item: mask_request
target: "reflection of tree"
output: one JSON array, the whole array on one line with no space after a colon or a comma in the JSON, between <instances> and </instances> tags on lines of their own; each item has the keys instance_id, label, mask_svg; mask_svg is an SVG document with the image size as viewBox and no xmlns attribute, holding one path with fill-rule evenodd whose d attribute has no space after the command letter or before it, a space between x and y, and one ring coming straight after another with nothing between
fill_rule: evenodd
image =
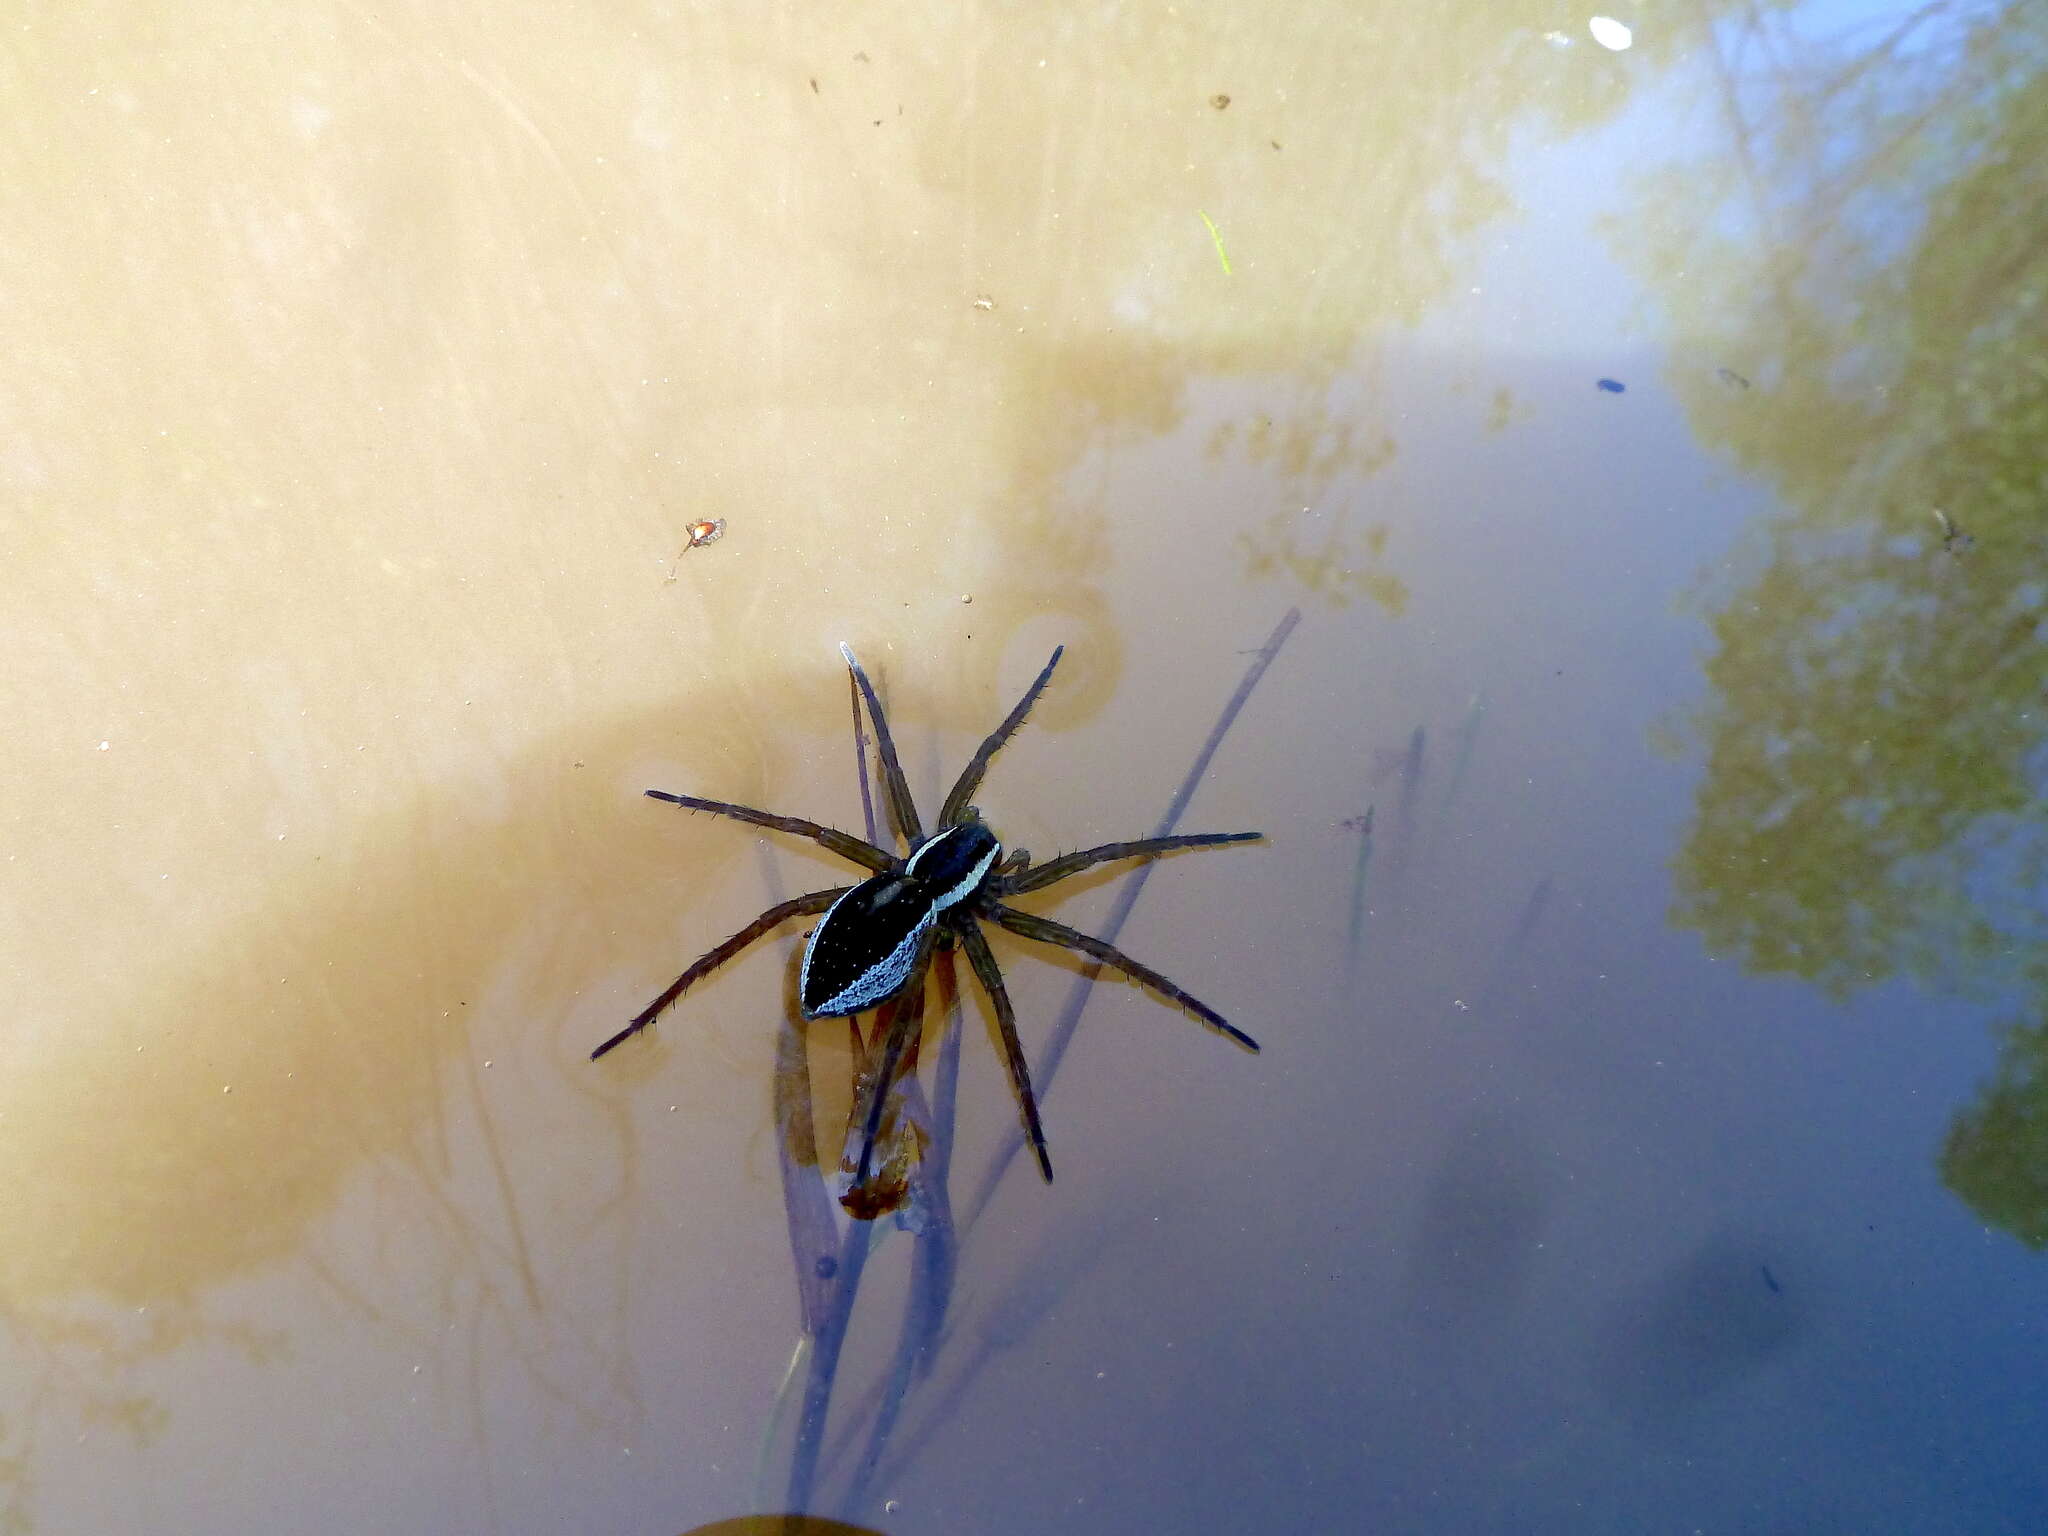
<instances>
[{"instance_id":1,"label":"reflection of tree","mask_svg":"<svg viewBox=\"0 0 2048 1536\"><path fill-rule=\"evenodd\" d=\"M1876 529L1847 542L1793 527L1777 533L1770 565L1715 621L1717 651L1707 668L1717 696L1704 721L1710 754L1697 822L1678 863L1679 916L1755 968L1816 979L1837 995L1902 969L1928 977L1955 968L1977 977L2017 940L2038 941L2042 919L2028 896L2048 852L2047 824L2030 798L2028 766L2041 726L2028 718L2048 670L2033 638L2038 621L2008 537L1992 557L1955 569L1941 553L1894 554Z\"/></svg>"},{"instance_id":2,"label":"reflection of tree","mask_svg":"<svg viewBox=\"0 0 2048 1536\"><path fill-rule=\"evenodd\" d=\"M1719 83L1739 141L1724 170L1683 166L1636 252L1659 275L1689 352L1675 382L1703 435L1776 489L1792 513L1760 542L1746 576L1714 597L1713 697L1696 722L1708 761L1694 825L1677 862L1677 918L1753 968L1813 979L1837 996L1896 974L2032 990L2048 977L2048 923L2037 897L2048 874L2048 811L2037 797L2048 655L2041 645L2048 539L2040 520L2048 437L2048 371L2041 345L2048 253L2037 235L2048 182L2048 11L1933 4L1844 51L1793 51L1757 18L1721 37ZM1981 1104L1958 1121L1941 1165L1951 1185L1984 1215L2036 1244L2048 1237L2048 1089L2039 1031L2021 1029ZM1939 507L1976 540L1944 542Z\"/></svg>"},{"instance_id":3,"label":"reflection of tree","mask_svg":"<svg viewBox=\"0 0 2048 1536\"><path fill-rule=\"evenodd\" d=\"M1246 554L1249 574L1262 578L1283 570L1304 588L1344 605L1363 594L1396 616L1405 609L1407 586L1383 564L1388 530L1383 522L1356 528L1351 508L1329 494L1341 474L1368 479L1392 462L1398 450L1391 436L1380 434L1361 444L1358 421L1340 416L1324 405L1308 404L1284 428L1263 414L1242 425L1227 421L1210 436L1209 455L1216 459L1233 450L1279 477L1288 501L1262 519L1257 528L1240 531L1235 542ZM1313 499L1309 505L1297 506L1304 497Z\"/></svg>"},{"instance_id":4,"label":"reflection of tree","mask_svg":"<svg viewBox=\"0 0 2048 1536\"><path fill-rule=\"evenodd\" d=\"M1191 531L1241 549L1255 578L1278 577L1341 604L1363 596L1397 612L1406 595L1370 523L1337 506L1305 521L1299 509L1324 502L1336 475L1365 476L1391 458L1392 380L1355 388L1369 341L1411 323L1454 288L1470 237L1514 212L1504 165L1514 138L1531 130L1572 133L1606 120L1624 104L1631 74L1545 44L1553 10L1520 0L1403 29L1364 9L1108 10L1062 21L1072 63L1095 73L1078 119L1074 93L1049 83L1035 34L974 38L971 68L960 69L945 26L925 30L924 55L907 60L934 126L918 161L927 188L952 200L968 268L1009 313L1030 313L1004 363L1007 395L1051 400L1035 435L1017 439L1002 514L976 533L998 540L1006 570L1055 569L1058 579L1008 596L991 626L1028 619L1040 594L1084 581L1097 567L1059 558L1073 511L1075 471L1110 441L1168 437L1190 414L1190 380L1258 381L1258 409L1210 437L1208 454L1258 471L1251 510L1213 501ZM988 160L1011 142L1045 147L1043 179L988 174ZM929 265L936 290L958 292L960 256L938 245L903 252L914 270ZM881 77L854 72L846 85L893 109ZM1204 217L1227 236L1233 273L1220 272ZM1085 245L1063 235L1072 208L1088 210ZM1106 625L1082 637L1091 649L1115 638ZM1009 441L1014 421L994 420L991 436ZM891 293L918 291L898 267ZM1098 150L1112 122L1116 153Z\"/></svg>"},{"instance_id":5,"label":"reflection of tree","mask_svg":"<svg viewBox=\"0 0 2048 1536\"><path fill-rule=\"evenodd\" d=\"M1994 1080L1981 1090L1977 1102L1954 1120L1939 1163L1944 1182L1968 1201L1981 1220L2004 1229L2034 1249L2048 1248L2048 1026L2017 1027L2009 1033Z\"/></svg>"}]
</instances>

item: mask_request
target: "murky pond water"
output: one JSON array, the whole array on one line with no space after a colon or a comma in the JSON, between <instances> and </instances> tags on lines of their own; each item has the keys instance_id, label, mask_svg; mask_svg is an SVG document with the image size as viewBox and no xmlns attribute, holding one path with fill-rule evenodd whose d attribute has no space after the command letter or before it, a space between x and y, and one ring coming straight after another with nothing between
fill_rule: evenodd
<instances>
[{"instance_id":1,"label":"murky pond water","mask_svg":"<svg viewBox=\"0 0 2048 1536\"><path fill-rule=\"evenodd\" d=\"M842 10L611 5L469 15L345 3L38 9L11 29L0 226L7 771L0 1226L0 1516L23 1531L676 1531L795 1509L877 1531L2034 1531L2043 1525L2040 1250L2048 1241L2042 780L2048 11L2018 4L1621 7L1602 17L1507 5ZM589 1055L690 962L773 904L865 874L809 841L645 799L651 786L867 832L842 641L871 668L922 815L1059 644L1059 670L974 797L1001 844L1046 858L1167 827L1265 840L1088 872L1018 905L1119 945L1259 1041L1257 1056L1073 954L992 928L1057 1180L1020 1149L997 1019L958 955L931 972L924 1040L882 1146L900 1216L850 1223L835 1175L863 1065L843 1021L793 1018L804 919L760 940L611 1055Z\"/></svg>"}]
</instances>

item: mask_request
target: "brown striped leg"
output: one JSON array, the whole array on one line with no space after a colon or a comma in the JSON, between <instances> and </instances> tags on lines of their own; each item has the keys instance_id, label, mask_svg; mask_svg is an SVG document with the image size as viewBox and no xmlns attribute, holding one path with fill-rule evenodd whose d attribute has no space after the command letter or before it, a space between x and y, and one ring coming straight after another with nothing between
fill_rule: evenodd
<instances>
[{"instance_id":1,"label":"brown striped leg","mask_svg":"<svg viewBox=\"0 0 2048 1536\"><path fill-rule=\"evenodd\" d=\"M901 767L883 709L867 675L848 646L842 643L841 651L867 703L871 719L875 728L883 775L885 794L898 829L913 852L924 839L922 828Z\"/></svg>"},{"instance_id":2,"label":"brown striped leg","mask_svg":"<svg viewBox=\"0 0 2048 1536\"><path fill-rule=\"evenodd\" d=\"M1214 847L1260 839L1262 833L1246 833L1173 835L1104 845L1064 855L1010 877L1003 888L1006 893L1020 893L1038 890L1101 863L1120 859L1152 856L1178 850Z\"/></svg>"},{"instance_id":3,"label":"brown striped leg","mask_svg":"<svg viewBox=\"0 0 2048 1536\"><path fill-rule=\"evenodd\" d=\"M1055 648L1050 660L1007 717L985 740L965 768L946 798L940 812L938 824L941 828L955 825L965 810L995 754L1014 734L1046 686L1063 653L1064 646Z\"/></svg>"},{"instance_id":4,"label":"brown striped leg","mask_svg":"<svg viewBox=\"0 0 2048 1536\"><path fill-rule=\"evenodd\" d=\"M994 955L971 915L955 929L972 967L992 1000L1006 1061L1024 1128L1039 1162L1044 1180L1049 1184L1053 1178L1043 1129L1026 1061L1016 1027L1014 1011Z\"/></svg>"},{"instance_id":5,"label":"brown striped leg","mask_svg":"<svg viewBox=\"0 0 2048 1536\"><path fill-rule=\"evenodd\" d=\"M1042 916L1021 912L992 901L984 903L980 910L1005 927L1022 936L1073 949L1118 970L1189 1011L1212 1028L1251 1052L1260 1050L1253 1038L1227 1023L1222 1016L1150 968L1141 964L1110 944Z\"/></svg>"},{"instance_id":6,"label":"brown striped leg","mask_svg":"<svg viewBox=\"0 0 2048 1536\"><path fill-rule=\"evenodd\" d=\"M647 796L689 809L705 811L809 839L853 862L880 873L894 869L898 862L893 856L855 836L802 818L783 816L732 803L650 789L644 792Z\"/></svg>"},{"instance_id":7,"label":"brown striped leg","mask_svg":"<svg viewBox=\"0 0 2048 1536\"><path fill-rule=\"evenodd\" d=\"M590 1054L593 1061L601 1057L648 1026L691 985L747 947L751 943L791 917L823 912L851 887L841 887L800 896L772 907L743 929L698 959L619 1032L605 1041Z\"/></svg>"},{"instance_id":8,"label":"brown striped leg","mask_svg":"<svg viewBox=\"0 0 2048 1536\"><path fill-rule=\"evenodd\" d=\"M934 925L920 942L908 987L896 998L896 1012L880 1045L880 1061L869 1085L861 1147L848 1195L864 1189L869 1177L874 1146L879 1135L889 1092L910 1042L921 1030L923 1018L923 986L933 943Z\"/></svg>"}]
</instances>

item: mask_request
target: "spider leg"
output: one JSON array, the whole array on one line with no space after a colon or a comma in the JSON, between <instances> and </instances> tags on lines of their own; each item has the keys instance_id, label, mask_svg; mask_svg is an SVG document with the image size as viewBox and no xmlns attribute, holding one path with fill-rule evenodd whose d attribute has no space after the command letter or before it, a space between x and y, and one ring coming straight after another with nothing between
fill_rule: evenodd
<instances>
[{"instance_id":1,"label":"spider leg","mask_svg":"<svg viewBox=\"0 0 2048 1536\"><path fill-rule=\"evenodd\" d=\"M1128 858L1151 856L1177 850L1220 846L1259 839L1263 833L1247 833L1173 835L1109 844L1064 855L1009 877L1003 888L1006 893L1019 893L1038 890L1101 863Z\"/></svg>"},{"instance_id":2,"label":"spider leg","mask_svg":"<svg viewBox=\"0 0 2048 1536\"><path fill-rule=\"evenodd\" d=\"M807 838L853 862L880 873L896 869L897 860L885 851L848 833L801 818L783 816L736 804L650 789L645 792L647 796L688 808L727 816L741 821Z\"/></svg>"},{"instance_id":3,"label":"spider leg","mask_svg":"<svg viewBox=\"0 0 2048 1536\"><path fill-rule=\"evenodd\" d=\"M591 1060L596 1060L648 1026L691 985L734 956L764 934L791 917L823 912L851 887L843 887L812 893L786 901L766 910L749 925L699 958L624 1028L592 1051Z\"/></svg>"},{"instance_id":4,"label":"spider leg","mask_svg":"<svg viewBox=\"0 0 2048 1536\"><path fill-rule=\"evenodd\" d=\"M991 998L1001 1036L1007 1065L1027 1136L1038 1159L1045 1182L1053 1182L1045 1138L1026 1061L1016 1029L1015 1014L994 955L972 917L966 917L955 930L974 971Z\"/></svg>"},{"instance_id":5,"label":"spider leg","mask_svg":"<svg viewBox=\"0 0 2048 1536\"><path fill-rule=\"evenodd\" d=\"M1112 945L1042 916L1022 912L988 900L979 909L1003 926L1024 937L1070 948L1115 968L1191 1012L1215 1030L1253 1053L1259 1050L1257 1043L1248 1035L1227 1023L1220 1015L1157 972L1130 957Z\"/></svg>"},{"instance_id":6,"label":"spider leg","mask_svg":"<svg viewBox=\"0 0 2048 1536\"><path fill-rule=\"evenodd\" d=\"M848 646L842 642L841 651L866 701L875 730L882 768L885 792L894 819L908 846L914 849L924 840L921 825L902 770L882 707L867 675Z\"/></svg>"},{"instance_id":7,"label":"spider leg","mask_svg":"<svg viewBox=\"0 0 2048 1536\"><path fill-rule=\"evenodd\" d=\"M1049 661L1007 717L984 741L966 766L944 801L937 824L943 828L957 824L970 799L979 785L994 755L1014 734L1048 684L1052 673L1062 656L1064 646L1055 648Z\"/></svg>"},{"instance_id":8,"label":"spider leg","mask_svg":"<svg viewBox=\"0 0 2048 1536\"><path fill-rule=\"evenodd\" d=\"M895 1014L880 1045L880 1060L868 1089L861 1147L849 1192L864 1188L869 1178L874 1146L879 1135L891 1085L910 1041L920 1033L923 1020L923 990L926 970L933 948L933 929L928 929L913 963L912 980L898 999Z\"/></svg>"}]
</instances>

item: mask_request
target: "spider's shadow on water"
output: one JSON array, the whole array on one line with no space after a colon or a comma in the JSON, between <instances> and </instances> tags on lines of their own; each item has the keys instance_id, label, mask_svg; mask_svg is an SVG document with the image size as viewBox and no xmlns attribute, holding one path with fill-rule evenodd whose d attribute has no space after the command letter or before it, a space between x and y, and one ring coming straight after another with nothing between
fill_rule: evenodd
<instances>
[{"instance_id":1,"label":"spider's shadow on water","mask_svg":"<svg viewBox=\"0 0 2048 1536\"><path fill-rule=\"evenodd\" d=\"M856 1073L853 1141L859 1140L861 1080L885 1069L883 1047L902 1008L914 1012L906 1058L892 1074L882 1118L893 1129L885 1145L912 1149L898 1183L885 1165L883 1200L913 1240L909 1284L895 1349L880 1379L853 1405L842 1404L842 1423L828 1450L826 1431L843 1351L879 1223L844 1217L828 1183L827 1150L818 1137L809 1054L792 992L781 1014L773 1092L777 1147L800 1314L800 1336L766 1433L757 1498L797 1514L812 1510L821 1473L845 1476L837 1508L850 1519L863 1512L909 1398L933 1373L944 1341L962 1245L1026 1140L1021 1127L1011 1127L993 1155L963 1216L956 1219L950 1186L954 1120L964 1011L951 947L940 948L924 980L878 1009L864 1041L856 1017L849 1019ZM1171 836L1223 737L1301 617L1291 609L1259 649L1152 836ZM1040 1098L1048 1093L1102 964L1083 963L1033 1076ZM801 1395L784 1496L776 1500L766 1485L768 1459L800 1375ZM853 718L867 839L881 842L870 773L870 746L855 696ZM1129 874L1101 938L1113 945L1153 866L1149 859ZM917 1076L919 1042L926 1036L925 1002L936 993L939 1029L929 1094ZM946 1388L946 1399L956 1400L993 1350L983 1349ZM782 898L764 846L764 875L775 899Z\"/></svg>"}]
</instances>

